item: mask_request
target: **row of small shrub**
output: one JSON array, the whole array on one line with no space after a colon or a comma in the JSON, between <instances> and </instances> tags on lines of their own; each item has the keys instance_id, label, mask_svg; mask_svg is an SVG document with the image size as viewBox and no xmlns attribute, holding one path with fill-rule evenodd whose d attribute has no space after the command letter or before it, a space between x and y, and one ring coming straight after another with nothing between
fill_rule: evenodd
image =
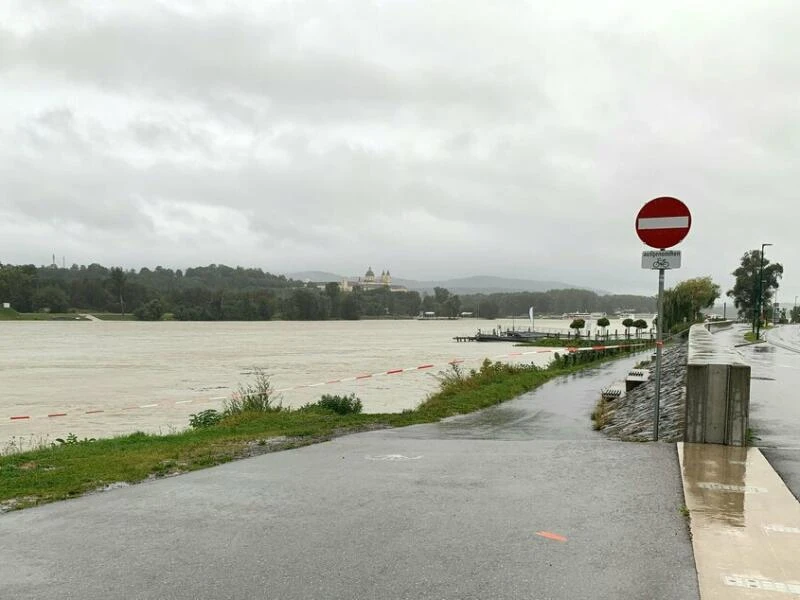
<instances>
[{"instance_id":1,"label":"row of small shrub","mask_svg":"<svg viewBox=\"0 0 800 600\"><path fill-rule=\"evenodd\" d=\"M215 426L227 417L247 412L260 413L278 412L292 410L283 406L279 396L272 386L268 375L262 369L254 368L254 383L246 385L240 385L238 389L224 404L223 410L209 409L190 415L189 425L195 429L205 428ZM318 402L307 404L298 410L308 411L317 410L329 411L340 415L355 414L361 413L363 408L362 401L353 394L348 396L332 395L325 394Z\"/></svg>"},{"instance_id":2,"label":"row of small shrub","mask_svg":"<svg viewBox=\"0 0 800 600\"><path fill-rule=\"evenodd\" d=\"M351 393L349 396L329 395L327 394L322 396L318 402L313 404L308 404L303 408L307 409L317 407L332 411L340 415L355 414L361 414L363 407L361 400Z\"/></svg>"}]
</instances>

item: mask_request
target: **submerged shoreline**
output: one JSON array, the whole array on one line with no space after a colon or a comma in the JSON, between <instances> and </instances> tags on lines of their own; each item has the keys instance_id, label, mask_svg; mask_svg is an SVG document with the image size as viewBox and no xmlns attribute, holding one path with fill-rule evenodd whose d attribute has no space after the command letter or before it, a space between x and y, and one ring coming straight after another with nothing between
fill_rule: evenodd
<instances>
[{"instance_id":1,"label":"submerged shoreline","mask_svg":"<svg viewBox=\"0 0 800 600\"><path fill-rule=\"evenodd\" d=\"M312 406L297 410L281 410L233 415L215 426L162 436L137 433L121 437L94 441L74 438L64 443L48 448L0 457L0 510L7 511L64 499L153 478L174 475L208 467L257 454L321 442L341 435L371 429L434 422L446 417L480 410L516 397L555 378L596 366L602 362L631 354L631 349L612 351L587 351L573 357L561 357L546 368L485 361L480 369L465 372L457 367L440 375L440 389L415 409L392 414L339 414Z\"/></svg>"}]
</instances>

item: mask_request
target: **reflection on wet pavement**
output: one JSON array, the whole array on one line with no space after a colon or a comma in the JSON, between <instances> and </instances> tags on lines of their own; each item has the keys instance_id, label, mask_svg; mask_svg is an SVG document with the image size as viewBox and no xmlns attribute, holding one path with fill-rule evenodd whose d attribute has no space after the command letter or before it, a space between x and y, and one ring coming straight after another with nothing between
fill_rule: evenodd
<instances>
[{"instance_id":1,"label":"reflection on wet pavement","mask_svg":"<svg viewBox=\"0 0 800 600\"><path fill-rule=\"evenodd\" d=\"M757 448L744 448L702 444L678 444L686 505L689 512L701 595L702 599L771 598L776 591L800 596L800 506Z\"/></svg>"},{"instance_id":2,"label":"reflection on wet pavement","mask_svg":"<svg viewBox=\"0 0 800 600\"><path fill-rule=\"evenodd\" d=\"M721 521L731 526L744 527L744 493L736 490L743 490L745 486L745 471L748 448L697 444L684 444L683 449L683 458L684 478L698 484L692 491L695 496L697 510L701 510L708 519ZM732 493L718 493L724 491ZM728 487L721 489L723 485Z\"/></svg>"}]
</instances>

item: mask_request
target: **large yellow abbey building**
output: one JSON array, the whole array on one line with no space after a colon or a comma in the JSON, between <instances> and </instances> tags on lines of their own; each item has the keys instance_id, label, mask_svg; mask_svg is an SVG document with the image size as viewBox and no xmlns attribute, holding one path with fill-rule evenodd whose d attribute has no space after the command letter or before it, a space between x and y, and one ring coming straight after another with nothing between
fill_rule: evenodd
<instances>
[{"instance_id":1,"label":"large yellow abbey building","mask_svg":"<svg viewBox=\"0 0 800 600\"><path fill-rule=\"evenodd\" d=\"M341 291L350 291L357 287L366 290L388 287L393 292L406 292L409 290L406 287L398 285L392 285L392 278L389 270L382 271L380 277L376 278L375 274L370 266L364 276L355 281L345 279L340 284Z\"/></svg>"}]
</instances>

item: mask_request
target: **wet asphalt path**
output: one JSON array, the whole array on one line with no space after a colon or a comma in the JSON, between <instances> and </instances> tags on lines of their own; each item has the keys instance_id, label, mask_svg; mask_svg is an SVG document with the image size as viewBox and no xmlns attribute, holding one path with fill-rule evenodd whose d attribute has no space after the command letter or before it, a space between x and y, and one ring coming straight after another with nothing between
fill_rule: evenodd
<instances>
[{"instance_id":1,"label":"wet asphalt path","mask_svg":"<svg viewBox=\"0 0 800 600\"><path fill-rule=\"evenodd\" d=\"M746 346L739 348L751 368L751 395L750 424L759 438L756 444L796 497L800 500L800 326L784 325L771 330L767 334L768 343ZM738 326L735 331L724 332L739 343L746 327Z\"/></svg>"},{"instance_id":2,"label":"wet asphalt path","mask_svg":"<svg viewBox=\"0 0 800 600\"><path fill-rule=\"evenodd\" d=\"M323 444L249 459L195 473L0 516L0 599L189 599L314 598L451 599L698 598L697 581L686 521L679 511L683 498L675 445L612 442L591 431L589 416L600 387L622 377L638 356L552 383L494 409L437 424L348 436Z\"/></svg>"}]
</instances>

